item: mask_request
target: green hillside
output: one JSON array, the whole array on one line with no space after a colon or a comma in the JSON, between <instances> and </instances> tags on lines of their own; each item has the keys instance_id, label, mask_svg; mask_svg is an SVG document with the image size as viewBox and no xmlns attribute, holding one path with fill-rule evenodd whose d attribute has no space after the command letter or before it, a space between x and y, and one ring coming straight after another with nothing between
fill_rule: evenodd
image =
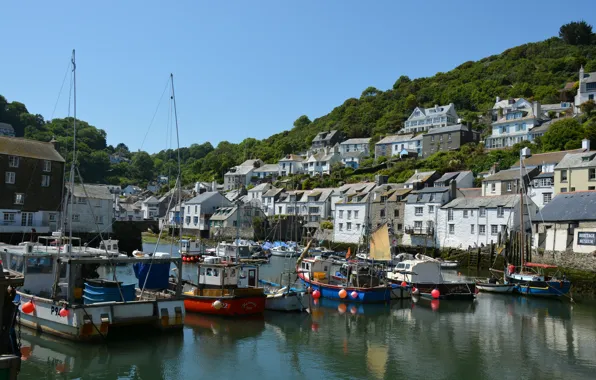
<instances>
[{"instance_id":1,"label":"green hillside","mask_svg":"<svg viewBox=\"0 0 596 380\"><path fill-rule=\"evenodd\" d=\"M454 103L460 117L478 129L487 129L487 114L497 97L521 97L546 103L560 102L561 91L567 82L577 82L579 69L582 64L587 72L596 71L596 38L587 24L573 23L562 27L560 37L554 37L541 42L525 44L475 62L465 62L447 73L438 73L431 77L414 79L403 76L399 77L390 89L384 91L373 87L366 88L359 98L350 98L326 115L312 121L306 116L297 117L292 128L262 140L249 138L236 145L223 140L215 148L209 143L182 148L183 180L186 184L198 180L221 180L228 168L248 158L260 158L266 162L275 162L285 154L304 151L318 132L331 129L340 129L349 137L373 137L373 144L383 136L399 131L414 107ZM82 153L79 158L86 181L125 184L131 182L143 183L170 169L175 171L177 155L172 151L162 151L151 156L143 152L131 154L122 143L116 147L106 146L104 131L81 122ZM443 171L470 168L476 171L484 170L497 161L504 167L518 155L514 150L484 153L482 147L468 146L459 152L439 153L424 160L398 162L383 171L396 181L405 178L416 168L431 168ZM11 123L19 135L47 141L54 135L67 146L69 140L68 120L58 119L48 122L39 115L31 115L23 104L16 102L9 103L0 95L0 121ZM563 147L576 145L584 136L591 136L594 122L586 118L572 122L566 136L556 135L554 140L571 137L571 142L565 141ZM350 169L340 170L332 177L310 181L306 186L331 184L339 180L359 180L362 176L353 176ZM118 151L132 159L131 163L109 165L108 154ZM541 143L534 150L550 150L557 144L545 145ZM552 134L561 132L559 128L555 128ZM545 136L546 141L554 138Z\"/></svg>"}]
</instances>

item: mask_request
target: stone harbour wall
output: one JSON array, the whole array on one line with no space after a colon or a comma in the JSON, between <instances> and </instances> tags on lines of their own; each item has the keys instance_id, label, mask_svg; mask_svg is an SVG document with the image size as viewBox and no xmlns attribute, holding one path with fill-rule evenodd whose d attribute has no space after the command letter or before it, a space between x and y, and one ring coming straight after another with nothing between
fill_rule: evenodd
<instances>
[{"instance_id":1,"label":"stone harbour wall","mask_svg":"<svg viewBox=\"0 0 596 380\"><path fill-rule=\"evenodd\" d=\"M556 265L560 267L584 271L589 271L596 272L596 252L588 253L575 253L571 251L564 252L547 252L540 254L532 253L532 262Z\"/></svg>"}]
</instances>

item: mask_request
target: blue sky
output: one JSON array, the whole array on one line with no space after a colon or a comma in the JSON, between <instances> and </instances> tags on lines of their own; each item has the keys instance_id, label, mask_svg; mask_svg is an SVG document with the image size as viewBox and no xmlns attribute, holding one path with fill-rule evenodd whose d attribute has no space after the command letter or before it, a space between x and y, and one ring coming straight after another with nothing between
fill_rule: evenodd
<instances>
[{"instance_id":1,"label":"blue sky","mask_svg":"<svg viewBox=\"0 0 596 380\"><path fill-rule=\"evenodd\" d=\"M558 1L523 1L506 6L487 1L358 1L354 0L252 1L155 1L151 0L101 1L4 1L0 10L0 32L3 37L0 73L0 93L10 101L17 100L26 104L30 112L51 118L72 49L77 49L77 117L107 131L109 144L126 143L133 151L140 148L153 152L166 148L168 104L167 99L160 106L146 141L141 145L170 72L174 73L179 117L181 146L210 141L215 145L222 140L238 142L247 137L263 138L291 127L294 120L304 113L312 119L324 115L350 97L358 97L367 86L389 89L401 74L414 78L449 70L467 60L476 60L526 42L537 41L556 35L561 24L582 18L592 24L596 23L594 1L574 1L572 7ZM66 117L68 92L65 88L53 117Z\"/></svg>"}]
</instances>

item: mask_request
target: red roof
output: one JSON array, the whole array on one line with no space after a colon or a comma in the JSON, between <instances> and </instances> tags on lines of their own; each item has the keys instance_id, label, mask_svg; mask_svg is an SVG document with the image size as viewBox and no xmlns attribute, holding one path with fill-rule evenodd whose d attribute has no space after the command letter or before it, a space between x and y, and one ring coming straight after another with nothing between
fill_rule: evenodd
<instances>
[{"instance_id":1,"label":"red roof","mask_svg":"<svg viewBox=\"0 0 596 380\"><path fill-rule=\"evenodd\" d=\"M553 265L538 263L534 263L528 262L523 264L525 265L523 266L532 267L536 267L546 269L555 268L559 268L555 265Z\"/></svg>"}]
</instances>

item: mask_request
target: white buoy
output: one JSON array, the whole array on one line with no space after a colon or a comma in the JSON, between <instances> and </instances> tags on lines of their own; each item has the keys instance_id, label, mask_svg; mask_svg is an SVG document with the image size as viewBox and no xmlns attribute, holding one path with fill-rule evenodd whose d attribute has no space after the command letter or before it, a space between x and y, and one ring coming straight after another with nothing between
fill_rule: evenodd
<instances>
[{"instance_id":1,"label":"white buoy","mask_svg":"<svg viewBox=\"0 0 596 380\"><path fill-rule=\"evenodd\" d=\"M212 307L217 310L221 309L223 307L223 303L221 301L217 300L212 303Z\"/></svg>"}]
</instances>

